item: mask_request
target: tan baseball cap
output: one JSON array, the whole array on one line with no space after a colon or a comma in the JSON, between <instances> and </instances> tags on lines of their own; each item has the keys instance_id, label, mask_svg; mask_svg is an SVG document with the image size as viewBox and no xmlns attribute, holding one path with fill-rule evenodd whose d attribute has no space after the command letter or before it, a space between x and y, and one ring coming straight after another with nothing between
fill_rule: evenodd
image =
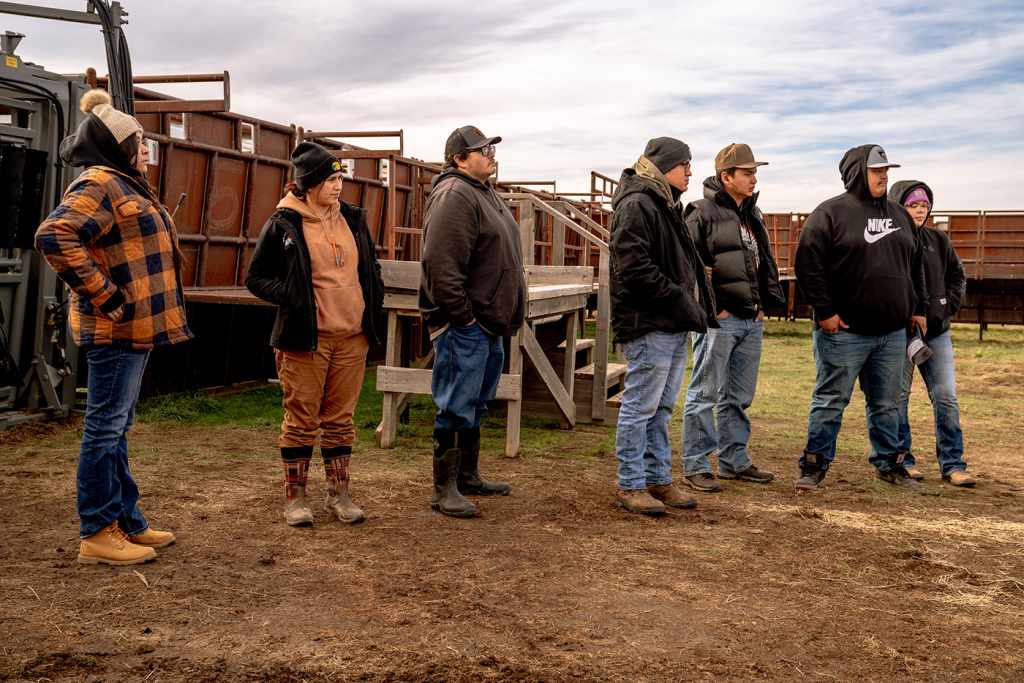
<instances>
[{"instance_id":1,"label":"tan baseball cap","mask_svg":"<svg viewBox=\"0 0 1024 683\"><path fill-rule=\"evenodd\" d=\"M748 145L740 143L733 143L722 149L716 156L715 161L715 168L718 173L730 168L745 168L749 169L768 164L768 162L756 161L751 149Z\"/></svg>"}]
</instances>

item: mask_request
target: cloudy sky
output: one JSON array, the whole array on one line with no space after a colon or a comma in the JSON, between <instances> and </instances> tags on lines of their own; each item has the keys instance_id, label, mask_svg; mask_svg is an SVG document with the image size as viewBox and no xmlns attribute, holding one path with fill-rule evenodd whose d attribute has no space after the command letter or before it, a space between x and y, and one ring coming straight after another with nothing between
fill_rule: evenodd
<instances>
[{"instance_id":1,"label":"cloudy sky","mask_svg":"<svg viewBox=\"0 0 1024 683\"><path fill-rule=\"evenodd\" d=\"M1024 198L1014 171L1024 167L1024 2L996 2L819 2L546 2L378 2L219 0L162 2L122 0L131 14L127 33L136 74L230 70L234 111L314 129L405 129L407 154L430 160L439 160L445 137L455 127L469 122L504 139L498 154L503 178L557 179L560 191L588 190L591 169L616 177L635 160L649 136L670 135L686 140L694 151L695 181L712 174L715 151L732 141L746 142L771 165L760 170L761 205L768 210L807 210L842 189L836 164L846 148L869 141L884 145L893 161L905 164L893 177L929 180L943 209L1024 209ZM106 68L98 28L0 16L0 28L29 34L18 51L22 57L63 73ZM43 4L81 10L82 0L50 1ZM697 182L685 197L698 197Z\"/></svg>"}]
</instances>

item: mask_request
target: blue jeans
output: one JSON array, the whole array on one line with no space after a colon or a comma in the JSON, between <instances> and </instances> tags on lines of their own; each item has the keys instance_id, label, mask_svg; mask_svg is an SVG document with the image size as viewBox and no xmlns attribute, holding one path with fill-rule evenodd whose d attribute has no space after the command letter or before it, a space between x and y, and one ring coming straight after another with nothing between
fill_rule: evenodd
<instances>
[{"instance_id":1,"label":"blue jeans","mask_svg":"<svg viewBox=\"0 0 1024 683\"><path fill-rule=\"evenodd\" d=\"M808 437L804 455L800 459L801 466L806 465L806 454L818 455L818 467L826 471L835 457L837 438L840 430L843 413L850 400L855 380L859 378L866 400L868 434L872 449L869 461L880 471L888 471L896 467L899 451L898 431L900 382L906 360L906 331L901 329L886 335L860 335L841 330L831 335L815 328L813 335L813 347L816 366L816 384L813 392L808 422Z\"/></svg>"},{"instance_id":2,"label":"blue jeans","mask_svg":"<svg viewBox=\"0 0 1024 683\"><path fill-rule=\"evenodd\" d=\"M487 402L495 398L504 362L504 352L501 338L488 334L476 323L463 327L451 326L433 340L435 358L432 376L432 395L437 408L435 428L456 431L478 427L487 411Z\"/></svg>"},{"instance_id":3,"label":"blue jeans","mask_svg":"<svg viewBox=\"0 0 1024 683\"><path fill-rule=\"evenodd\" d=\"M669 421L684 379L688 344L688 333L668 333L654 331L624 344L627 368L616 436L616 451L619 462L618 473L618 485L621 490L635 490L672 483L672 454L669 435Z\"/></svg>"},{"instance_id":4,"label":"blue jeans","mask_svg":"<svg viewBox=\"0 0 1024 683\"><path fill-rule=\"evenodd\" d=\"M87 538L102 530L116 520L123 531L131 536L142 533L149 525L138 506L139 491L129 471L127 433L133 421L134 413L149 352L113 346L94 346L85 351L88 369L87 404L77 474L77 506L80 519L80 537Z\"/></svg>"},{"instance_id":5,"label":"blue jeans","mask_svg":"<svg viewBox=\"0 0 1024 683\"><path fill-rule=\"evenodd\" d=\"M927 342L933 353L932 357L918 367L926 385L934 414L937 457L943 476L957 470L967 470L963 457L963 442L956 391L954 355L950 331L946 332ZM907 361L903 372L899 408L900 423L899 427L900 449L904 454L904 465L915 465L915 460L911 448L912 442L908 414L909 401L915 366Z\"/></svg>"},{"instance_id":6,"label":"blue jeans","mask_svg":"<svg viewBox=\"0 0 1024 683\"><path fill-rule=\"evenodd\" d=\"M685 401L683 442L684 448L683 468L685 476L711 472L708 455L718 450L718 469L734 473L744 471L753 464L746 447L750 436L750 421L746 413L754 398L761 355L764 325L762 321L744 319L731 315L719 321L720 327L695 336L693 370Z\"/></svg>"}]
</instances>

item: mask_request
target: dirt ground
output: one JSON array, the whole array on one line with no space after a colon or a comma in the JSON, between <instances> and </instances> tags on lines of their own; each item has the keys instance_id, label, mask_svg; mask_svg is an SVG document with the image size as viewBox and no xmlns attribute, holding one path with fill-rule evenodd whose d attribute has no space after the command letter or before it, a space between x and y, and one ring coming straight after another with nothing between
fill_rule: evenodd
<instances>
[{"instance_id":1,"label":"dirt ground","mask_svg":"<svg viewBox=\"0 0 1024 683\"><path fill-rule=\"evenodd\" d=\"M393 452L362 446L353 462L354 495L368 512L368 521L352 528L332 521L319 506L313 529L291 530L281 519L282 488L273 445L274 426L207 426L155 422L138 424L131 437L133 467L143 492L143 508L156 527L172 527L180 539L153 563L132 568L78 566L74 474L80 423L27 428L4 434L1 509L6 539L0 546L0 677L17 680L532 681L601 680L1024 680L1024 459L1019 446L1020 419L1004 410L976 430L970 465L982 481L976 490L956 490L941 483L934 458L922 459L928 479L920 492L894 490L876 481L863 453L846 446L821 491L798 495L791 486L806 412L789 406L790 418L754 416L757 464L780 474L768 487L730 483L723 494L701 496L699 508L654 519L626 514L613 505L615 463L606 429L590 427L554 434L554 441L517 459L500 458L493 435L482 468L514 483L511 497L479 499L484 516L470 520L445 519L428 509L430 456L426 439L407 433ZM864 433L863 403L849 409L845 432ZM998 381L964 384L965 396L1002 391ZM311 472L311 495L323 496L322 467ZM1009 369L1020 383L1024 362Z\"/></svg>"}]
</instances>

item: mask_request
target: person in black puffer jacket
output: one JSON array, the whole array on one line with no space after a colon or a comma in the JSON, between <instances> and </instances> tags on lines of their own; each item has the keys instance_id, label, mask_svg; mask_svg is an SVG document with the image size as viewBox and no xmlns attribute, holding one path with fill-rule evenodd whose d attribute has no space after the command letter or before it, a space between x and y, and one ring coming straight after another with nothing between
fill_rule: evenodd
<instances>
[{"instance_id":1,"label":"person in black puffer jacket","mask_svg":"<svg viewBox=\"0 0 1024 683\"><path fill-rule=\"evenodd\" d=\"M928 185L915 179L895 183L889 193L889 199L905 207L914 221L922 247L926 283L930 296L925 339L933 355L918 367L925 382L933 408L936 440L936 455L940 466L942 478L956 486L972 486L977 482L968 472L963 457L964 448L956 392L955 367L950 322L960 308L966 290L966 280L963 266L949 238L944 232L926 225L933 203L933 193ZM904 367L900 396L900 447L904 466L914 479L924 478L912 452L908 408L915 365L909 362Z\"/></svg>"},{"instance_id":2,"label":"person in black puffer jacket","mask_svg":"<svg viewBox=\"0 0 1024 683\"><path fill-rule=\"evenodd\" d=\"M689 184L691 154L688 146L679 140L664 137L652 139L635 165L624 170L613 202L610 245L612 324L616 341L623 344L627 363L624 392L618 418L616 453L619 460L617 504L634 513L663 514L666 506L682 508L693 507L697 502L672 484L672 454L667 426L684 378L690 332L701 332L716 324L714 302L704 274L703 265L682 220L678 200Z\"/></svg>"},{"instance_id":3,"label":"person in black puffer jacket","mask_svg":"<svg viewBox=\"0 0 1024 683\"><path fill-rule=\"evenodd\" d=\"M720 327L695 336L693 370L684 408L684 480L697 491L718 492L722 487L712 474L709 456L718 450L718 477L768 484L775 476L754 466L747 449L751 424L746 412L755 394L763 337L764 304L784 305L777 267L761 212L756 205L757 167L768 163L756 161L749 145L732 143L716 155L716 175L704 181L705 198L689 204L684 219L700 255L710 269Z\"/></svg>"}]
</instances>

